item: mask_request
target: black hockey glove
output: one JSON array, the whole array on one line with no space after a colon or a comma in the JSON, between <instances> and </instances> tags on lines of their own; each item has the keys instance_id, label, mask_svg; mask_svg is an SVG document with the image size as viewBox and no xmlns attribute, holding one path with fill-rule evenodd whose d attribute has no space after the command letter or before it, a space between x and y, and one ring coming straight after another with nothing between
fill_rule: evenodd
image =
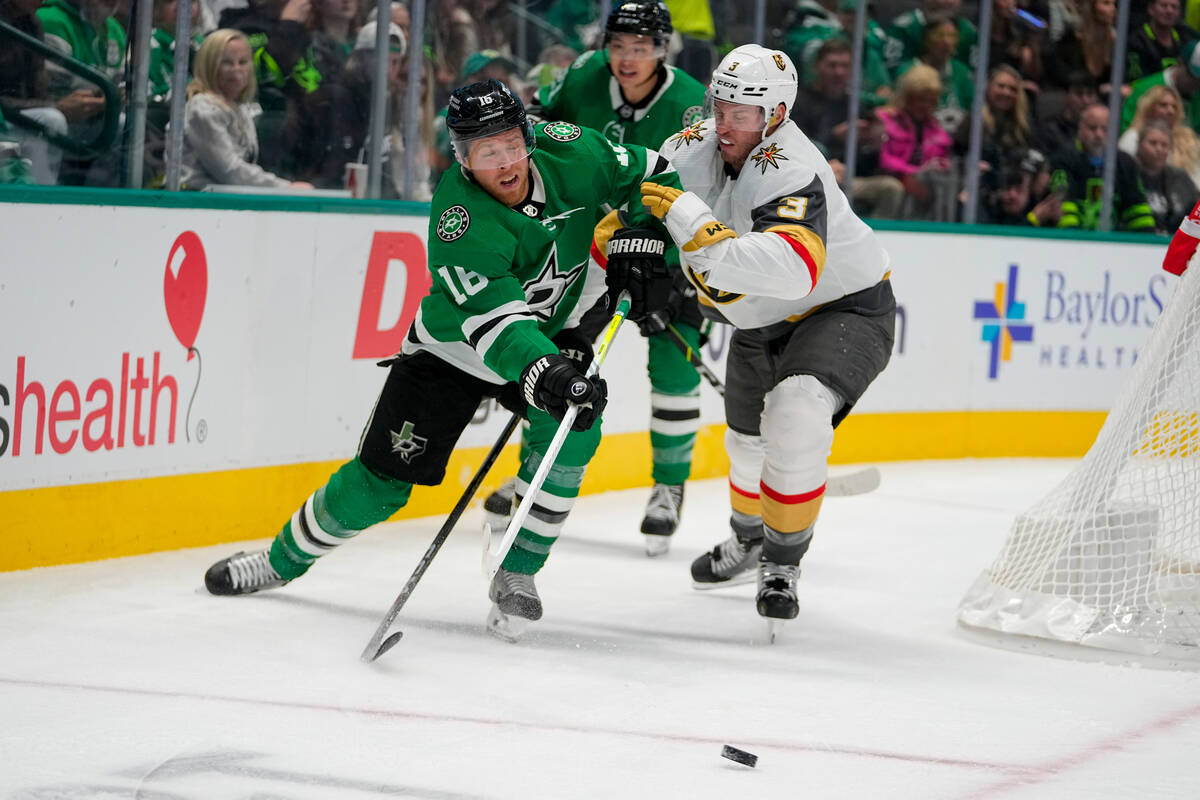
<instances>
[{"instance_id":1,"label":"black hockey glove","mask_svg":"<svg viewBox=\"0 0 1200 800\"><path fill-rule=\"evenodd\" d=\"M627 318L637 323L649 314L661 311L667 307L672 284L670 273L665 261L666 240L658 231L646 228L622 228L615 232L607 244L606 284L608 291L610 311L615 311L617 298L622 291L628 291L631 298L631 307Z\"/></svg>"},{"instance_id":2,"label":"black hockey glove","mask_svg":"<svg viewBox=\"0 0 1200 800\"><path fill-rule=\"evenodd\" d=\"M559 422L563 419L570 403L580 408L572 426L573 431L584 431L590 428L600 416L607 402L607 383L598 377L588 378L578 371L572 361L560 354L552 354L537 358L523 370L520 380L520 386L526 402L550 414Z\"/></svg>"},{"instance_id":3,"label":"black hockey glove","mask_svg":"<svg viewBox=\"0 0 1200 800\"><path fill-rule=\"evenodd\" d=\"M672 285L669 293L667 305L662 309L648 313L645 317L638 321L639 329L642 335L647 337L665 331L670 323L680 318L686 303L695 303L696 290L689 284L684 286Z\"/></svg>"},{"instance_id":4,"label":"black hockey glove","mask_svg":"<svg viewBox=\"0 0 1200 800\"><path fill-rule=\"evenodd\" d=\"M579 372L585 372L594 356L592 343L578 326L562 330L552 338L552 342L558 347L560 354L571 361Z\"/></svg>"}]
</instances>

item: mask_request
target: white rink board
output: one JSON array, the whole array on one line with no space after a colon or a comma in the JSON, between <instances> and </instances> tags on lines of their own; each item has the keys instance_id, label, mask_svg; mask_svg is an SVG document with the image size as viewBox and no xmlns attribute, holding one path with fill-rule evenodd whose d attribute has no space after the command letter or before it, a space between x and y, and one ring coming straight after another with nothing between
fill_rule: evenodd
<instances>
[{"instance_id":1,"label":"white rink board","mask_svg":"<svg viewBox=\"0 0 1200 800\"><path fill-rule=\"evenodd\" d=\"M427 218L418 216L8 204L0 225L5 244L0 299L0 491L337 459L351 455L385 374L374 362L398 347L405 328L400 312L422 294ZM892 255L894 286L902 309L894 362L858 405L858 412L967 411L979 409L1094 410L1106 408L1175 280L1158 270L1163 245L885 232L881 236ZM630 325L619 336L604 370L612 398L605 416L606 432L646 431L649 411L643 342ZM1009 322L1032 325L1032 342L1017 342L993 378L974 303L992 299L995 284L1006 282L1015 263L1024 317ZM493 414L463 434L462 446L485 446L493 440L505 415ZM184 287L201 272L206 280L201 314L193 301L167 300L167 283ZM1107 298L1108 315L1070 314L1076 297ZM167 263L175 242L189 230L200 244L182 247L196 261ZM704 354L722 375L725 331L718 331ZM704 423L723 421L719 399L704 388ZM153 443L149 431L154 358L159 364ZM1111 312L1138 299L1138 317L1115 321ZM195 344L201 358L188 360L185 344ZM173 328L167 307L182 315ZM144 385L136 381L140 358Z\"/></svg>"},{"instance_id":2,"label":"white rink board","mask_svg":"<svg viewBox=\"0 0 1200 800\"><path fill-rule=\"evenodd\" d=\"M1106 410L1178 279L1161 270L1162 243L1142 245L1022 237L881 232L880 236L892 259L892 279L898 303L897 346L892 364L873 385L856 410L873 412L962 410ZM1015 300L1025 306L1008 312L1014 325L1030 325L1032 342L1013 342L1010 361L1000 361L992 378L990 345L981 338L985 321L976 318L976 302L994 303L997 283L1007 287L1014 267L1016 280Z\"/></svg>"}]
</instances>

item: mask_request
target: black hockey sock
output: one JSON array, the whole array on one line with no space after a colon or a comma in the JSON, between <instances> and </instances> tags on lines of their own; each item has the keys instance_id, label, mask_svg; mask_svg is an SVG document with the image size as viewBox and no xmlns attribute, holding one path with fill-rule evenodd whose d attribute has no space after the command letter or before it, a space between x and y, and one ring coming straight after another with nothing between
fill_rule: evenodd
<instances>
[{"instance_id":1,"label":"black hockey sock","mask_svg":"<svg viewBox=\"0 0 1200 800\"><path fill-rule=\"evenodd\" d=\"M773 529L768 526L764 526L765 536L760 561L789 565L798 565L809 547L813 533L813 527L791 533L782 533Z\"/></svg>"},{"instance_id":2,"label":"black hockey sock","mask_svg":"<svg viewBox=\"0 0 1200 800\"><path fill-rule=\"evenodd\" d=\"M764 528L761 517L747 514L734 510L730 519L730 525L737 539L744 545L748 546L757 544L763 540Z\"/></svg>"}]
</instances>

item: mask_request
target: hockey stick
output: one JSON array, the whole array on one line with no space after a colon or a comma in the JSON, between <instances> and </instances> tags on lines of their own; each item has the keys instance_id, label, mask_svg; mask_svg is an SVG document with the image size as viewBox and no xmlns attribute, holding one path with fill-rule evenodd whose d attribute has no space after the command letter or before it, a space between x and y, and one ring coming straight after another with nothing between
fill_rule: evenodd
<instances>
[{"instance_id":1,"label":"hockey stick","mask_svg":"<svg viewBox=\"0 0 1200 800\"><path fill-rule=\"evenodd\" d=\"M682 336L672 324L667 324L666 329L668 337L694 368L700 376L704 378L720 396L724 397L725 388L722 382L704 362L700 356Z\"/></svg>"},{"instance_id":2,"label":"hockey stick","mask_svg":"<svg viewBox=\"0 0 1200 800\"><path fill-rule=\"evenodd\" d=\"M485 577L490 581L495 575L512 546L519 531L531 509L534 498L544 483L579 412L579 406L570 404L535 473L520 504L514 514L498 547L494 549L490 546L490 534L485 541L482 564ZM623 291L619 296L615 312L602 336L592 361L585 373L585 377L590 378L597 375L617 331L630 309L631 301L629 293Z\"/></svg>"},{"instance_id":3,"label":"hockey stick","mask_svg":"<svg viewBox=\"0 0 1200 800\"><path fill-rule=\"evenodd\" d=\"M881 484L881 474L877 467L871 466L852 471L829 475L826 484L826 496L852 496L871 492ZM722 382L704 362L699 355L687 342L671 323L665 327L669 338L701 376L706 379L718 394L724 397L726 388Z\"/></svg>"},{"instance_id":4,"label":"hockey stick","mask_svg":"<svg viewBox=\"0 0 1200 800\"><path fill-rule=\"evenodd\" d=\"M520 415L513 414L461 496L458 502L427 549L402 590L381 622L361 655L361 660L368 663L374 661L398 642L403 635L403 631L396 631L385 639L385 635L401 609L405 604L449 535L520 421Z\"/></svg>"},{"instance_id":5,"label":"hockey stick","mask_svg":"<svg viewBox=\"0 0 1200 800\"><path fill-rule=\"evenodd\" d=\"M826 496L852 496L868 493L878 488L881 482L881 473L877 466L869 466L845 472L831 473L827 476L826 491Z\"/></svg>"}]
</instances>

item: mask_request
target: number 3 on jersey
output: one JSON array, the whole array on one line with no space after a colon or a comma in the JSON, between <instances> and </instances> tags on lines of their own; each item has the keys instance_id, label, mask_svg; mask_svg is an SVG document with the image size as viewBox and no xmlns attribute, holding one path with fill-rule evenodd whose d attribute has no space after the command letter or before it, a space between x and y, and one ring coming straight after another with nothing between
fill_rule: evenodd
<instances>
[{"instance_id":1,"label":"number 3 on jersey","mask_svg":"<svg viewBox=\"0 0 1200 800\"><path fill-rule=\"evenodd\" d=\"M452 276L449 267L441 266L436 269L458 305L464 304L469 297L479 292L488 285L488 278L457 266L453 267L454 272Z\"/></svg>"},{"instance_id":2,"label":"number 3 on jersey","mask_svg":"<svg viewBox=\"0 0 1200 800\"><path fill-rule=\"evenodd\" d=\"M806 213L808 202L808 197L787 197L782 199L777 211L778 216L799 221L804 219Z\"/></svg>"}]
</instances>

